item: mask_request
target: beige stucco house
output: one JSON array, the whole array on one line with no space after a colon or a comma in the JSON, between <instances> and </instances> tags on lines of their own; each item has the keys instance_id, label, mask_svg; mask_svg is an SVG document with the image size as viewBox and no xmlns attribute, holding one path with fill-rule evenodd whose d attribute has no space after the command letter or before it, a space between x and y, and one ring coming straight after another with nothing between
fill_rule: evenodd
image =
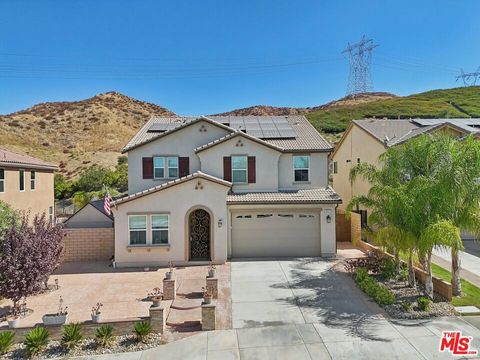
<instances>
[{"instance_id":1,"label":"beige stucco house","mask_svg":"<svg viewBox=\"0 0 480 360\"><path fill-rule=\"evenodd\" d=\"M128 153L129 185L128 195L112 202L112 209L115 220L115 259L117 266L141 266L164 265L171 261L180 264L210 261L221 264L231 257L322 256L331 256L336 253L335 236L335 210L341 199L328 183L328 158L333 149L303 116L253 117L212 117L180 117L151 119L124 148L123 152Z\"/></svg>"},{"instance_id":2,"label":"beige stucco house","mask_svg":"<svg viewBox=\"0 0 480 360\"><path fill-rule=\"evenodd\" d=\"M358 163L363 162L375 165L379 165L378 157L388 148L402 143L416 136L426 133L447 133L456 136L465 136L471 133L476 133L480 124L480 119L412 119L408 120L386 119L353 120L337 145L331 157L332 179L333 186L344 201L338 207L343 210L354 196L367 194L370 188L369 183L362 179L357 179L352 183L349 178L351 167ZM362 214L362 221L365 221L367 216L366 209L358 209Z\"/></svg>"},{"instance_id":3,"label":"beige stucco house","mask_svg":"<svg viewBox=\"0 0 480 360\"><path fill-rule=\"evenodd\" d=\"M7 203L17 210L22 211L29 212L31 216L44 213L53 221L54 217L54 172L59 169L55 165L30 156L21 154L5 149L0 149L0 200Z\"/></svg>"}]
</instances>

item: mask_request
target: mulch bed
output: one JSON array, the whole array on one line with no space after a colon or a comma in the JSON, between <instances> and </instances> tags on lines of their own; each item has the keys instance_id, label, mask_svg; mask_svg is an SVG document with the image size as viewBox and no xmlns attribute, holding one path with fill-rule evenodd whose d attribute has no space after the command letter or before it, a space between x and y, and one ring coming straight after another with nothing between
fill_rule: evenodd
<instances>
[{"instance_id":1,"label":"mulch bed","mask_svg":"<svg viewBox=\"0 0 480 360\"><path fill-rule=\"evenodd\" d=\"M417 283L417 288L412 288L408 286L408 283L396 280L383 280L378 277L376 277L378 281L386 286L395 294L396 300L395 304L382 306L385 310L392 318L409 319L421 319L442 316L451 316L455 314L454 306L444 298L437 294L434 294L434 298L427 311L423 311L418 307L417 300L420 297L425 296L425 288L423 284ZM407 312L402 305L404 303L410 303L412 306Z\"/></svg>"},{"instance_id":2,"label":"mulch bed","mask_svg":"<svg viewBox=\"0 0 480 360\"><path fill-rule=\"evenodd\" d=\"M150 334L145 344L137 341L134 335L116 336L109 347L97 347L95 339L84 339L78 347L70 351L61 346L60 341L50 341L45 351L38 355L38 358L45 359L64 357L111 354L127 352L132 352L144 350L165 344L161 334ZM24 350L23 344L16 344L12 351L0 357L0 359L13 359L17 360L22 359L29 359Z\"/></svg>"}]
</instances>

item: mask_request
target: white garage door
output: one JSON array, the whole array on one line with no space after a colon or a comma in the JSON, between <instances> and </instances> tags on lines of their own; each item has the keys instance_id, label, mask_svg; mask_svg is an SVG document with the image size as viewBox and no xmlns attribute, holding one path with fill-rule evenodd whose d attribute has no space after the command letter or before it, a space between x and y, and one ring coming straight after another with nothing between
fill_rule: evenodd
<instances>
[{"instance_id":1,"label":"white garage door","mask_svg":"<svg viewBox=\"0 0 480 360\"><path fill-rule=\"evenodd\" d=\"M244 211L232 213L232 237L231 241L232 253L232 257L263 257L286 256L319 256L321 252L320 235L320 221L319 212L309 210L301 211L275 211Z\"/></svg>"}]
</instances>

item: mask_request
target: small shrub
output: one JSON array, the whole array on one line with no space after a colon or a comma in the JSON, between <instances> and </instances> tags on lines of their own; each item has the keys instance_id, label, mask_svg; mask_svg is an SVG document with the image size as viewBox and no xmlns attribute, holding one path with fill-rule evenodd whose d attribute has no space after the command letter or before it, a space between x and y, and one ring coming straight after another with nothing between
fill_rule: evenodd
<instances>
[{"instance_id":1,"label":"small shrub","mask_svg":"<svg viewBox=\"0 0 480 360\"><path fill-rule=\"evenodd\" d=\"M417 299L418 307L419 305L420 310L424 311L428 311L430 307L431 300L427 297L421 297Z\"/></svg>"},{"instance_id":2,"label":"small shrub","mask_svg":"<svg viewBox=\"0 0 480 360\"><path fill-rule=\"evenodd\" d=\"M409 272L407 267L403 267L400 269L400 273L397 276L397 280L406 282L408 280L409 276Z\"/></svg>"},{"instance_id":3,"label":"small shrub","mask_svg":"<svg viewBox=\"0 0 480 360\"><path fill-rule=\"evenodd\" d=\"M381 263L380 268L381 269L380 276L384 279L388 280L394 278L396 274L396 266L395 261L389 258L385 258Z\"/></svg>"},{"instance_id":4,"label":"small shrub","mask_svg":"<svg viewBox=\"0 0 480 360\"><path fill-rule=\"evenodd\" d=\"M351 259L347 260L344 266L347 272L354 273L358 268L363 267L367 269L370 273L377 274L380 272L380 268L382 260L376 252L369 252L367 257L360 258L356 259Z\"/></svg>"},{"instance_id":5,"label":"small shrub","mask_svg":"<svg viewBox=\"0 0 480 360\"><path fill-rule=\"evenodd\" d=\"M78 346L82 339L81 329L79 324L73 323L71 324L65 325L63 328L63 333L61 341L62 345L68 349L73 349Z\"/></svg>"},{"instance_id":6,"label":"small shrub","mask_svg":"<svg viewBox=\"0 0 480 360\"><path fill-rule=\"evenodd\" d=\"M28 332L25 338L24 344L27 352L29 356L33 357L39 353L44 350L48 343L49 336L49 332L43 327L36 327Z\"/></svg>"},{"instance_id":7,"label":"small shrub","mask_svg":"<svg viewBox=\"0 0 480 360\"><path fill-rule=\"evenodd\" d=\"M13 341L15 333L11 331L7 331L3 332L0 332L0 354L4 354L8 352L11 348L13 345Z\"/></svg>"},{"instance_id":8,"label":"small shrub","mask_svg":"<svg viewBox=\"0 0 480 360\"><path fill-rule=\"evenodd\" d=\"M103 325L96 329L96 330L95 334L97 345L102 347L106 347L110 345L112 343L113 339L113 327L110 325Z\"/></svg>"},{"instance_id":9,"label":"small shrub","mask_svg":"<svg viewBox=\"0 0 480 360\"><path fill-rule=\"evenodd\" d=\"M410 312L412 308L412 303L407 301L408 302L403 302L402 305L402 309L406 312Z\"/></svg>"},{"instance_id":10,"label":"small shrub","mask_svg":"<svg viewBox=\"0 0 480 360\"><path fill-rule=\"evenodd\" d=\"M356 277L355 279L360 289L365 292L368 296L372 297L378 304L383 305L392 305L395 301L395 295L385 286L378 283L373 277L368 275L368 272L366 268L358 268L356 271Z\"/></svg>"},{"instance_id":11,"label":"small shrub","mask_svg":"<svg viewBox=\"0 0 480 360\"><path fill-rule=\"evenodd\" d=\"M144 321L140 321L135 324L134 328L134 332L138 340L144 342L149 334L151 333L151 324L148 322Z\"/></svg>"},{"instance_id":12,"label":"small shrub","mask_svg":"<svg viewBox=\"0 0 480 360\"><path fill-rule=\"evenodd\" d=\"M374 296L373 296L376 302L381 305L390 305L394 303L395 303L396 298L392 291L390 291L386 286L376 283L377 287L376 287Z\"/></svg>"},{"instance_id":13,"label":"small shrub","mask_svg":"<svg viewBox=\"0 0 480 360\"><path fill-rule=\"evenodd\" d=\"M367 268L363 267L360 267L356 269L355 274L355 279L357 282L361 282L366 278L368 277L368 272Z\"/></svg>"}]
</instances>

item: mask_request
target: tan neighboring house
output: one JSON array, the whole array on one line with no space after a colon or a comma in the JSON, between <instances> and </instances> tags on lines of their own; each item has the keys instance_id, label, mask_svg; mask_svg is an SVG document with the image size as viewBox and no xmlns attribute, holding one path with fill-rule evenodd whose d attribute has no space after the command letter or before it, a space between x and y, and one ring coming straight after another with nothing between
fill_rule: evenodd
<instances>
[{"instance_id":1,"label":"tan neighboring house","mask_svg":"<svg viewBox=\"0 0 480 360\"><path fill-rule=\"evenodd\" d=\"M0 148L0 200L7 203L17 210L30 212L31 216L44 213L53 221L54 217L54 172L59 168L55 165L30 156L21 154L8 150Z\"/></svg>"},{"instance_id":2,"label":"tan neighboring house","mask_svg":"<svg viewBox=\"0 0 480 360\"><path fill-rule=\"evenodd\" d=\"M337 145L331 157L332 180L333 186L344 201L338 207L343 210L354 196L367 194L370 188L369 183L362 179L357 179L352 183L349 178L351 168L356 164L362 162L379 165L378 157L388 148L402 143L420 134L444 132L456 136L465 136L471 133L476 133L480 125L480 119L416 119L406 120L384 119L353 120ZM366 221L366 209L358 209L362 214L362 222Z\"/></svg>"},{"instance_id":3,"label":"tan neighboring house","mask_svg":"<svg viewBox=\"0 0 480 360\"><path fill-rule=\"evenodd\" d=\"M249 117L212 117L198 117L152 118L122 150L128 154L128 195L112 202L115 233L115 259L117 266L135 266L164 265L171 261L177 264L200 263L210 261L221 263L232 257L331 256L336 254L335 229L335 208L342 200L328 183L328 158L333 148L303 116Z\"/></svg>"}]
</instances>

